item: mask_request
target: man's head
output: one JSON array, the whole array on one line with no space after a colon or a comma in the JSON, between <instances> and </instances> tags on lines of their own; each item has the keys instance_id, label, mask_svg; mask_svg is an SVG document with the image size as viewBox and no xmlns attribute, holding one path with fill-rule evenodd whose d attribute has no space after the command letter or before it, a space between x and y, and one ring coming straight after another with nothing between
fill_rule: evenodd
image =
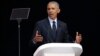
<instances>
[{"instance_id":1,"label":"man's head","mask_svg":"<svg viewBox=\"0 0 100 56\"><path fill-rule=\"evenodd\" d=\"M57 18L57 14L60 13L60 10L58 2L54 1L50 1L47 6L47 10L48 16L52 19L53 19Z\"/></svg>"}]
</instances>

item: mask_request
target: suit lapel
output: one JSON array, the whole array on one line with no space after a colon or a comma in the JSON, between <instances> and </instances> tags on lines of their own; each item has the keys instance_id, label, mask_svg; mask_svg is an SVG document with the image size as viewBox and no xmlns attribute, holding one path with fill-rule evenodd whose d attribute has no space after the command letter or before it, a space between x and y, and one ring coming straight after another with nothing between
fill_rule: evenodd
<instances>
[{"instance_id":1,"label":"suit lapel","mask_svg":"<svg viewBox=\"0 0 100 56\"><path fill-rule=\"evenodd\" d=\"M53 35L51 26L49 21L47 17L46 21L45 26L47 30L47 39L51 41L52 42L57 41L59 37L61 29L60 21L58 19L57 22L57 29L56 40L53 39ZM49 42L49 41L48 40L48 42Z\"/></svg>"},{"instance_id":2,"label":"suit lapel","mask_svg":"<svg viewBox=\"0 0 100 56\"><path fill-rule=\"evenodd\" d=\"M52 41L53 43L53 40L52 29L49 21L47 17L46 21L47 19L45 26L46 24L47 29L46 27L47 31L47 39L50 40L46 42Z\"/></svg>"}]
</instances>

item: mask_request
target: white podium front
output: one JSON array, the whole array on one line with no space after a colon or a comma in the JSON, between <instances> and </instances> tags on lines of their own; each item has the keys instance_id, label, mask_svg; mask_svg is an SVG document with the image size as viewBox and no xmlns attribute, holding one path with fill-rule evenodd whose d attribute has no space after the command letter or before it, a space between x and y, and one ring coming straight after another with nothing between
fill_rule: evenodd
<instances>
[{"instance_id":1,"label":"white podium front","mask_svg":"<svg viewBox=\"0 0 100 56\"><path fill-rule=\"evenodd\" d=\"M48 43L43 45L42 45L39 47L37 49L33 55L34 56L80 56L82 54L83 50L81 45L76 43Z\"/></svg>"}]
</instances>

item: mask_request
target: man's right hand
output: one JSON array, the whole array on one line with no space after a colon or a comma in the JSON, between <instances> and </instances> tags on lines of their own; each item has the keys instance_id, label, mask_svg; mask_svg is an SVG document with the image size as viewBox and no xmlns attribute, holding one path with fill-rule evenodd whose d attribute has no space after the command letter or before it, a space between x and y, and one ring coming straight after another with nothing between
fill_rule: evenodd
<instances>
[{"instance_id":1,"label":"man's right hand","mask_svg":"<svg viewBox=\"0 0 100 56\"><path fill-rule=\"evenodd\" d=\"M40 32L36 31L36 34L33 40L36 42L34 43L38 43L43 41L43 36L38 33Z\"/></svg>"}]
</instances>

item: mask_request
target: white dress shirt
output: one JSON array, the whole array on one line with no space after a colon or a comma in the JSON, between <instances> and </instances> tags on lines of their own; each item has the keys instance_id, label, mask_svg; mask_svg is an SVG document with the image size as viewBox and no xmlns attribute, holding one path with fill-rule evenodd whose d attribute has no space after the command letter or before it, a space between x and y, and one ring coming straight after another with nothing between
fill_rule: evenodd
<instances>
[{"instance_id":1,"label":"white dress shirt","mask_svg":"<svg viewBox=\"0 0 100 56\"><path fill-rule=\"evenodd\" d=\"M49 17L48 17L50 24L51 28L53 28L53 21L55 21L56 27L57 30L57 18L54 19L56 20L54 20Z\"/></svg>"}]
</instances>

